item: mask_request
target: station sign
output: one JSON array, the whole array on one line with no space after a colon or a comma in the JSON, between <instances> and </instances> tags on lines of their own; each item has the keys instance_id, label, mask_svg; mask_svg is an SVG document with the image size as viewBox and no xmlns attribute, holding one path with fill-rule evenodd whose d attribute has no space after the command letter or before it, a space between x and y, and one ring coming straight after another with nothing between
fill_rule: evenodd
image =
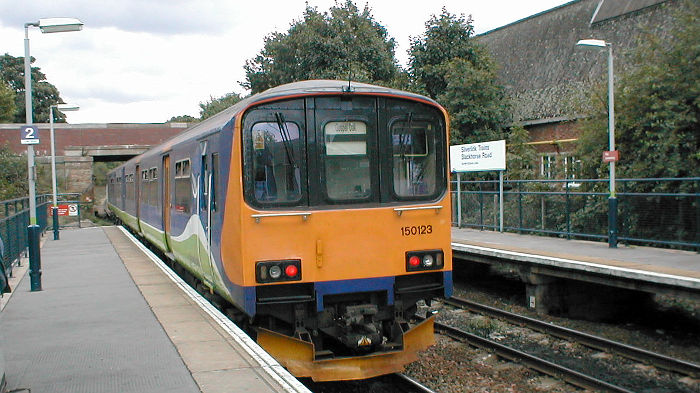
<instances>
[{"instance_id":1,"label":"station sign","mask_svg":"<svg viewBox=\"0 0 700 393\"><path fill-rule=\"evenodd\" d=\"M39 130L37 126L29 125L25 125L20 128L21 144L25 145L34 144L40 144L39 135Z\"/></svg>"},{"instance_id":2,"label":"station sign","mask_svg":"<svg viewBox=\"0 0 700 393\"><path fill-rule=\"evenodd\" d=\"M613 151L604 151L602 156L604 162L615 162L619 161L619 151L615 150Z\"/></svg>"},{"instance_id":3,"label":"station sign","mask_svg":"<svg viewBox=\"0 0 700 393\"><path fill-rule=\"evenodd\" d=\"M506 169L506 144L505 140L493 141L462 145L450 146L450 160L451 172L491 171L502 171Z\"/></svg>"}]
</instances>

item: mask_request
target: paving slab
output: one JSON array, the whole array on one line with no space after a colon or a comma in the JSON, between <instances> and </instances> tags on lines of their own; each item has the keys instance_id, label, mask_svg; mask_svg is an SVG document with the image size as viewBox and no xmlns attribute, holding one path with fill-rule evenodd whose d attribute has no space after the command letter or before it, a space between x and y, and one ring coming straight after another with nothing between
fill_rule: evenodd
<instances>
[{"instance_id":1,"label":"paving slab","mask_svg":"<svg viewBox=\"0 0 700 393\"><path fill-rule=\"evenodd\" d=\"M201 392L197 384L174 346L149 308L102 229L98 227L61 231L61 241L47 240L41 250L43 291L31 292L28 276L19 283L0 315L0 330L3 342L8 390L30 388L33 393L82 393Z\"/></svg>"}]
</instances>

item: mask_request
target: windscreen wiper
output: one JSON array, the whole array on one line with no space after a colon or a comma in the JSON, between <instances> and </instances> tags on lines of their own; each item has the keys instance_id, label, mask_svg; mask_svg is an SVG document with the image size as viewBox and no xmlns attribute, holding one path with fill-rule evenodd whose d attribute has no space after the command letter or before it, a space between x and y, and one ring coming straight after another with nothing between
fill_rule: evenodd
<instances>
[{"instance_id":1,"label":"windscreen wiper","mask_svg":"<svg viewBox=\"0 0 700 393\"><path fill-rule=\"evenodd\" d=\"M284 120L283 114L280 112L275 112L275 117L277 125L278 126L283 143L285 149L288 162L290 164L296 169L297 167L295 160L293 148L291 146L290 136L289 131Z\"/></svg>"}]
</instances>

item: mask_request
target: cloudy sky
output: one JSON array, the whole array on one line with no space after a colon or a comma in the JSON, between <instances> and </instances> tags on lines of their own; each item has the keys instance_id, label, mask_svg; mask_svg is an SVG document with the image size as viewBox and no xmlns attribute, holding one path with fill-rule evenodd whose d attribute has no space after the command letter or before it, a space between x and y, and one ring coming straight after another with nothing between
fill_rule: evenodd
<instances>
[{"instance_id":1,"label":"cloudy sky","mask_svg":"<svg viewBox=\"0 0 700 393\"><path fill-rule=\"evenodd\" d=\"M67 113L69 123L157 123L166 121L173 116L187 114L197 117L200 102L232 92L248 94L237 82L244 80L243 64L262 49L264 36L276 31L285 32L293 20L300 19L305 8L305 0L264 0L246 1L224 0L22 0L0 0L0 52L19 57L24 56L24 23L48 17L76 17L85 24L83 32L43 34L36 28L30 28L31 54L49 81L56 86L67 103L80 105L80 111ZM383 25L397 42L396 55L402 65L406 64L410 37L421 35L431 14L439 14L443 5L450 13L471 15L478 34L568 2L568 0L374 0L368 2L375 20ZM308 0L308 4L326 12L335 0ZM355 0L358 7L364 7L364 0Z\"/></svg>"}]
</instances>

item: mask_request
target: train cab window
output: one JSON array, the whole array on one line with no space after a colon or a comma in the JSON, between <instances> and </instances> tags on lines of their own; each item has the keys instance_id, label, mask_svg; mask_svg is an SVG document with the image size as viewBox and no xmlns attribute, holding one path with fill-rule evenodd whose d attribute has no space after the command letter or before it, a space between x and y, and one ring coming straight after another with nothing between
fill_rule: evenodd
<instances>
[{"instance_id":1,"label":"train cab window","mask_svg":"<svg viewBox=\"0 0 700 393\"><path fill-rule=\"evenodd\" d=\"M437 165L436 138L443 136L437 134L437 126L429 121L414 119L410 112L406 118L394 122L390 125L393 156L392 160L393 176L393 191L399 197L419 197L433 195L436 191L436 171Z\"/></svg>"},{"instance_id":2,"label":"train cab window","mask_svg":"<svg viewBox=\"0 0 700 393\"><path fill-rule=\"evenodd\" d=\"M325 153L324 158L324 176L327 196L331 199L339 201L348 200L358 200L366 199L371 196L370 160L367 147L367 124L360 121L333 121L325 124L323 129Z\"/></svg>"},{"instance_id":3,"label":"train cab window","mask_svg":"<svg viewBox=\"0 0 700 393\"><path fill-rule=\"evenodd\" d=\"M176 211L182 213L189 213L192 196L191 171L190 159L175 162L175 179L174 181L175 185L174 206Z\"/></svg>"},{"instance_id":4,"label":"train cab window","mask_svg":"<svg viewBox=\"0 0 700 393\"><path fill-rule=\"evenodd\" d=\"M278 122L259 122L252 125L251 133L253 148L253 164L254 198L261 203L280 203L297 202L302 198L300 164L300 160L304 159L302 152L299 126L292 122L283 121L282 116L276 112Z\"/></svg>"}]
</instances>

